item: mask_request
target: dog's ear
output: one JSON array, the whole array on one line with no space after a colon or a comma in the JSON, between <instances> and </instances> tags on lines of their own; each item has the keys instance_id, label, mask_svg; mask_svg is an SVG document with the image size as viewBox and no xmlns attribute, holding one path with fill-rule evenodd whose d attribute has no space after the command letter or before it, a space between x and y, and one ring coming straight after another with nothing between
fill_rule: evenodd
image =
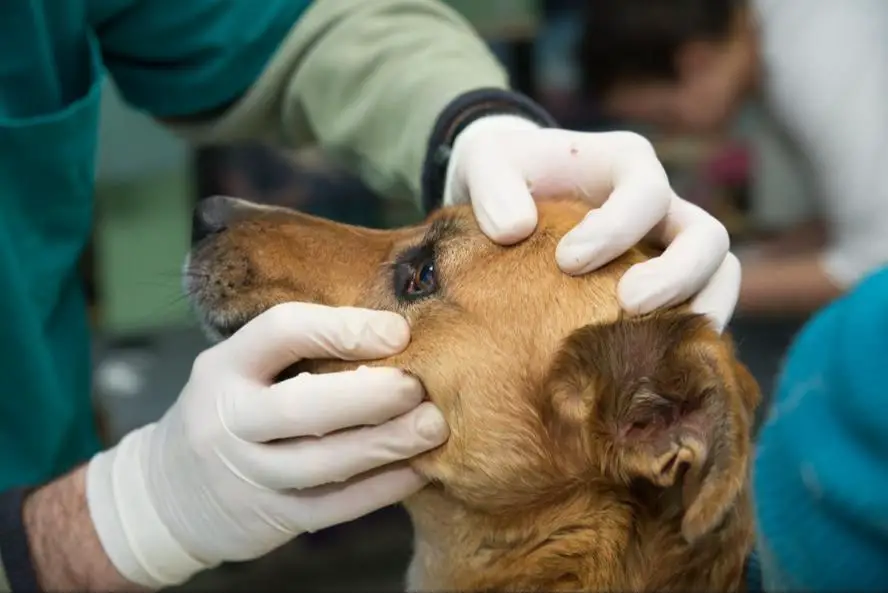
<instances>
[{"instance_id":1,"label":"dog's ear","mask_svg":"<svg viewBox=\"0 0 888 593\"><path fill-rule=\"evenodd\" d=\"M572 451L575 469L592 468L598 475L628 486L640 478L660 488L680 488L684 507L682 530L687 541L694 541L718 526L739 495L747 479L751 416L758 399L758 390L750 375L734 358L730 342L713 332L702 317L670 313L581 328L568 338L556 358L548 376L546 424L560 448Z\"/></svg>"}]
</instances>

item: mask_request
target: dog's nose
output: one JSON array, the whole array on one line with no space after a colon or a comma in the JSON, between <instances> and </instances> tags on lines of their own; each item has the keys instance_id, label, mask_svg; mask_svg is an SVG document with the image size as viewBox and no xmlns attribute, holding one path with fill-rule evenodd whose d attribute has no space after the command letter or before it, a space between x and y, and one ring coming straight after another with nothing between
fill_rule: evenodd
<instances>
[{"instance_id":1,"label":"dog's nose","mask_svg":"<svg viewBox=\"0 0 888 593\"><path fill-rule=\"evenodd\" d=\"M195 207L192 222L192 234L191 241L193 245L210 236L225 230L229 223L234 210L234 199L223 196L212 196L200 200Z\"/></svg>"}]
</instances>

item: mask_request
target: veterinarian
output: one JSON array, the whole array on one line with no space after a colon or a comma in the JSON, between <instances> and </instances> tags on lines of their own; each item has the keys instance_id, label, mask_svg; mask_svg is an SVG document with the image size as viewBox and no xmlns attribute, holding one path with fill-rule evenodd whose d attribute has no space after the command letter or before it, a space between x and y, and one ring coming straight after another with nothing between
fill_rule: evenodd
<instances>
[{"instance_id":1,"label":"veterinarian","mask_svg":"<svg viewBox=\"0 0 888 593\"><path fill-rule=\"evenodd\" d=\"M728 321L736 301L740 270L722 225L674 195L649 143L630 133L591 134L557 130L549 115L529 99L510 90L505 72L465 20L433 0L279 0L247 1L185 0L172 4L158 0L7 0L0 19L0 274L5 279L0 301L4 324L0 379L0 557L0 589L92 591L171 586L219 563L257 558L301 533L343 522L403 499L424 485L403 460L444 443L449 432L439 412L426 402L417 382L393 369L368 369L322 376L304 376L270 387L275 372L301 357L381 358L405 348L410 336L405 320L391 313L286 304L258 317L231 338L200 355L177 402L158 422L134 431L109 451L101 452L91 419L89 333L77 265L91 230L94 158L102 83L109 74L126 100L195 142L259 139L289 146L317 143L346 160L381 195L415 196L428 211L443 203L471 202L484 233L506 245L530 235L536 224L535 199L571 193L603 207L589 215L560 245L556 260L567 273L583 273L605 263L648 234L670 246L662 257L629 270L618 288L623 306L633 314L689 298L720 327Z\"/></svg>"},{"instance_id":2,"label":"veterinarian","mask_svg":"<svg viewBox=\"0 0 888 593\"><path fill-rule=\"evenodd\" d=\"M882 0L590 0L586 5L589 11L582 52L588 88L610 114L696 132L722 131L749 99L759 103L808 181L810 203L820 215L740 254L744 269L737 314L760 315L808 315L852 288L858 281L888 263L888 195L883 158L888 137L888 5Z\"/></svg>"}]
</instances>

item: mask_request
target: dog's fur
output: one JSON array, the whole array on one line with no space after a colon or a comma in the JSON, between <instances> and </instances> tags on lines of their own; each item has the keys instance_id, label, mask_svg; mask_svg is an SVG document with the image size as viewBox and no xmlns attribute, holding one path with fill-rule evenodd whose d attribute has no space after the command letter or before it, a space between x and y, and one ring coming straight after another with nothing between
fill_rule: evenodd
<instances>
[{"instance_id":1,"label":"dog's fur","mask_svg":"<svg viewBox=\"0 0 888 593\"><path fill-rule=\"evenodd\" d=\"M392 231L355 228L286 210L219 198L202 212L226 228L194 246L186 276L188 292L207 326L223 337L277 303L295 301L385 309L405 315L412 328L412 341L402 354L371 363L398 367L418 377L451 426L447 444L414 460L413 464L432 484L405 502L416 531L415 554L407 575L410 590L730 591L743 589L743 566L754 539L748 481L751 421L760 396L755 382L734 355L730 341L681 308L636 318L623 317L616 298L617 281L628 267L653 254L641 246L594 273L573 277L559 271L553 254L558 240L584 216L587 207L571 201L541 203L537 231L528 239L512 247L499 247L483 237L468 206L438 211L425 225ZM299 371L328 372L358 367L359 362L313 361L301 364ZM404 286L421 287L405 299Z\"/></svg>"}]
</instances>

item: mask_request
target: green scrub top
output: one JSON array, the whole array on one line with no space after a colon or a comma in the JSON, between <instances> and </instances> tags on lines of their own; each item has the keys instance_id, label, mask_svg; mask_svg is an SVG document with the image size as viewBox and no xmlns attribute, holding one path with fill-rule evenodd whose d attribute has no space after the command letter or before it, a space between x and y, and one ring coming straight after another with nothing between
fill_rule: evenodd
<instances>
[{"instance_id":1,"label":"green scrub top","mask_svg":"<svg viewBox=\"0 0 888 593\"><path fill-rule=\"evenodd\" d=\"M63 473L96 452L99 445L92 418L90 342L87 313L77 266L90 234L93 215L93 182L101 86L107 72L130 105L159 117L188 116L211 112L230 104L250 88L310 0L5 0L0 9L0 280L0 326L4 330L0 346L0 490L16 485L34 484Z\"/></svg>"}]
</instances>

